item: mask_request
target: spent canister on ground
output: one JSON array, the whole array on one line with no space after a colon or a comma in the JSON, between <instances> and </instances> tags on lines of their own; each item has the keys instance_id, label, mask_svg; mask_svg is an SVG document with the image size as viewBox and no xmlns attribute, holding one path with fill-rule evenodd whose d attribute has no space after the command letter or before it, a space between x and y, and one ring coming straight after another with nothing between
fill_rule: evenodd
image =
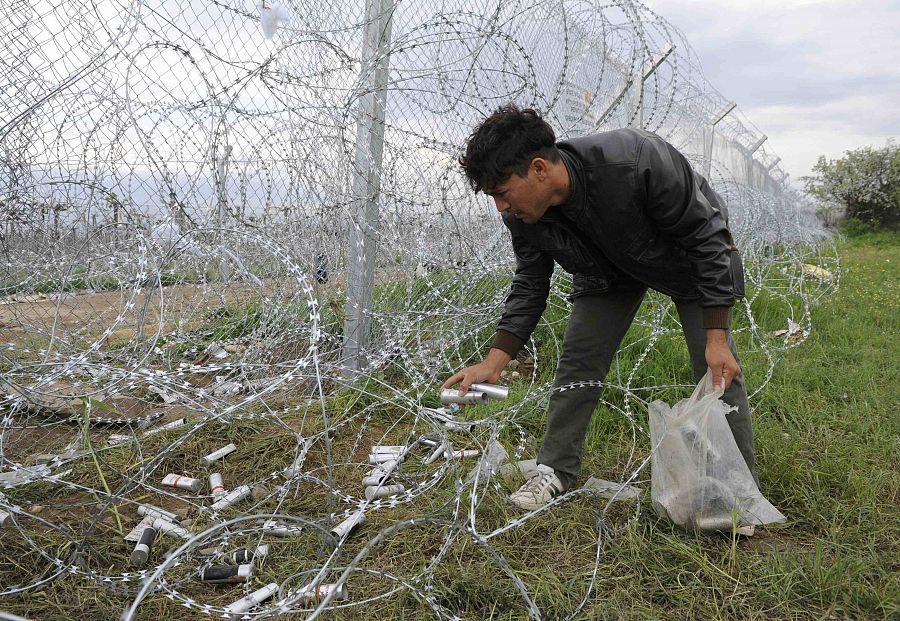
<instances>
[{"instance_id":1,"label":"spent canister on ground","mask_svg":"<svg viewBox=\"0 0 900 621\"><path fill-rule=\"evenodd\" d=\"M435 461L442 455L446 454L446 448L443 444L438 444L429 456L423 460L423 465L430 465Z\"/></svg>"},{"instance_id":2,"label":"spent canister on ground","mask_svg":"<svg viewBox=\"0 0 900 621\"><path fill-rule=\"evenodd\" d=\"M398 467L400 462L397 460L388 460L390 461L381 462L377 464L372 464L376 467L368 473L368 476L377 476L381 472L390 474ZM374 472L377 470L378 472Z\"/></svg>"},{"instance_id":3,"label":"spent canister on ground","mask_svg":"<svg viewBox=\"0 0 900 621\"><path fill-rule=\"evenodd\" d=\"M137 513L142 516L156 518L163 518L173 522L177 520L176 514L152 505L143 504L138 506Z\"/></svg>"},{"instance_id":4,"label":"spent canister on ground","mask_svg":"<svg viewBox=\"0 0 900 621\"><path fill-rule=\"evenodd\" d=\"M406 455L406 451L381 451L379 452L373 452L369 454L369 462L372 464L376 464L394 460L397 461L403 461Z\"/></svg>"},{"instance_id":5,"label":"spent canister on ground","mask_svg":"<svg viewBox=\"0 0 900 621\"><path fill-rule=\"evenodd\" d=\"M390 477L390 473L379 471L379 475L373 475L367 476L362 479L362 485L365 487L373 486L377 486L383 484Z\"/></svg>"},{"instance_id":6,"label":"spent canister on ground","mask_svg":"<svg viewBox=\"0 0 900 621\"><path fill-rule=\"evenodd\" d=\"M203 582L216 584L223 583L236 583L248 581L254 574L254 567L250 564L242 564L240 565L213 565L206 567L202 570L200 578Z\"/></svg>"},{"instance_id":7,"label":"spent canister on ground","mask_svg":"<svg viewBox=\"0 0 900 621\"><path fill-rule=\"evenodd\" d=\"M398 484L397 485L381 486L371 486L365 488L365 496L368 501L371 501L378 498L381 498L400 493L405 491L405 486Z\"/></svg>"},{"instance_id":8,"label":"spent canister on ground","mask_svg":"<svg viewBox=\"0 0 900 621\"><path fill-rule=\"evenodd\" d=\"M242 485L222 496L212 504L212 509L218 511L223 510L250 496L251 492L251 489L249 485Z\"/></svg>"},{"instance_id":9,"label":"spent canister on ground","mask_svg":"<svg viewBox=\"0 0 900 621\"><path fill-rule=\"evenodd\" d=\"M231 443L207 455L201 459L201 463L206 466L208 466L217 461L236 451L237 447L232 443Z\"/></svg>"},{"instance_id":10,"label":"spent canister on ground","mask_svg":"<svg viewBox=\"0 0 900 621\"><path fill-rule=\"evenodd\" d=\"M278 592L279 588L278 583L271 583L234 602L225 608L225 615L233 619L237 619L252 608L272 597Z\"/></svg>"},{"instance_id":11,"label":"spent canister on ground","mask_svg":"<svg viewBox=\"0 0 900 621\"><path fill-rule=\"evenodd\" d=\"M190 491L195 493L200 491L202 484L201 480L171 473L165 476L162 481L162 484L179 489Z\"/></svg>"},{"instance_id":12,"label":"spent canister on ground","mask_svg":"<svg viewBox=\"0 0 900 621\"><path fill-rule=\"evenodd\" d=\"M480 451L475 449L470 449L468 450L464 450L456 451L450 454L450 458L461 460L468 457L475 457L480 455Z\"/></svg>"},{"instance_id":13,"label":"spent canister on ground","mask_svg":"<svg viewBox=\"0 0 900 621\"><path fill-rule=\"evenodd\" d=\"M254 550L246 549L240 549L233 552L231 558L234 563L248 563L257 558L261 558L267 556L269 553L269 545L267 544L257 546Z\"/></svg>"},{"instance_id":14,"label":"spent canister on ground","mask_svg":"<svg viewBox=\"0 0 900 621\"><path fill-rule=\"evenodd\" d=\"M150 429L144 432L144 436L151 436L161 432L181 427L187 424L186 418L180 418L166 424L156 428Z\"/></svg>"},{"instance_id":15,"label":"spent canister on ground","mask_svg":"<svg viewBox=\"0 0 900 621\"><path fill-rule=\"evenodd\" d=\"M340 523L331 529L330 533L338 540L341 540L349 536L361 526L365 523L365 516L364 512L360 510L352 514Z\"/></svg>"},{"instance_id":16,"label":"spent canister on ground","mask_svg":"<svg viewBox=\"0 0 900 621\"><path fill-rule=\"evenodd\" d=\"M221 474L219 473L213 473L209 475L209 483L213 497L217 499L225 496L226 492Z\"/></svg>"},{"instance_id":17,"label":"spent canister on ground","mask_svg":"<svg viewBox=\"0 0 900 621\"><path fill-rule=\"evenodd\" d=\"M127 442L132 442L135 438L135 436L130 434L111 434L107 439L107 445L113 446Z\"/></svg>"},{"instance_id":18,"label":"spent canister on ground","mask_svg":"<svg viewBox=\"0 0 900 621\"><path fill-rule=\"evenodd\" d=\"M131 564L136 567L143 567L147 562L157 530L151 526L144 529L138 542L135 546L131 554L130 559Z\"/></svg>"},{"instance_id":19,"label":"spent canister on ground","mask_svg":"<svg viewBox=\"0 0 900 621\"><path fill-rule=\"evenodd\" d=\"M285 524L272 519L265 522L263 525L262 529L264 533L282 537L289 537L297 535L303 531L301 525Z\"/></svg>"},{"instance_id":20,"label":"spent canister on ground","mask_svg":"<svg viewBox=\"0 0 900 621\"><path fill-rule=\"evenodd\" d=\"M152 525L155 530L185 539L190 539L192 536L191 532L186 529L171 522L163 518L156 518Z\"/></svg>"},{"instance_id":21,"label":"spent canister on ground","mask_svg":"<svg viewBox=\"0 0 900 621\"><path fill-rule=\"evenodd\" d=\"M313 587L309 586L304 588L299 595L299 602L306 604L316 603L324 600L331 592L336 592L335 596L332 600L340 600L344 601L348 599L348 592L346 587L343 583L339 586L334 584L323 584Z\"/></svg>"}]
</instances>

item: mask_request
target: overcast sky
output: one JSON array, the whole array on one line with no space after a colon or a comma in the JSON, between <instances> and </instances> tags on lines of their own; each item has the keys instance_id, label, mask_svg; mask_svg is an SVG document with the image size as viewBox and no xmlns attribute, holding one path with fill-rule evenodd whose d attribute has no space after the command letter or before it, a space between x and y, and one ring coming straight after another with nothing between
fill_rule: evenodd
<instances>
[{"instance_id":1,"label":"overcast sky","mask_svg":"<svg viewBox=\"0 0 900 621\"><path fill-rule=\"evenodd\" d=\"M783 167L797 186L801 176L809 174L819 154L831 159L841 157L846 150L868 145L883 147L888 137L900 138L900 0L644 0L645 4L682 30L695 50L711 83L726 97L736 102L742 111L769 138L767 147L782 157Z\"/></svg>"}]
</instances>

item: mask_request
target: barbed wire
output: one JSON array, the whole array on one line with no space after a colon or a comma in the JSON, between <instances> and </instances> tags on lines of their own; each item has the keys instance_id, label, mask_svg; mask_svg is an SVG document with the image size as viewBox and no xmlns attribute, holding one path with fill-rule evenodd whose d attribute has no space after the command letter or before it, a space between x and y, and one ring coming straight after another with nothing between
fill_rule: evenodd
<instances>
[{"instance_id":1,"label":"barbed wire","mask_svg":"<svg viewBox=\"0 0 900 621\"><path fill-rule=\"evenodd\" d=\"M594 568L561 617L573 618L585 607L602 561L603 541L624 523L609 514L646 476L649 446L642 406L651 397L687 387L677 380L649 385L640 372L680 328L670 299L651 293L606 380L552 388L548 376L559 356L571 281L566 273L555 273L546 315L526 349L505 373L517 398L464 411L438 407L437 388L446 376L487 350L508 289L512 267L510 243L489 200L472 194L455 161L466 136L482 117L509 99L541 110L563 138L627 125L655 131L684 151L725 199L747 268L748 293L734 326L745 353L765 362L753 395L764 389L785 352L805 341L811 330L810 306L837 288L841 267L833 244L804 199L791 190L763 136L737 108L717 118L731 104L706 81L695 53L676 28L638 2L395 2L389 3L223 2L15 1L4 4L0 128L0 378L4 396L0 426L0 515L9 570L0 570L0 596L28 594L72 575L93 580L122 598L125 619L131 619L146 597L166 597L198 614L254 618L364 606L407 593L444 620L462 614L439 591L453 548L467 541L488 557L532 618L546 617L526 576L512 564L502 537L559 505L587 496L597 508ZM603 387L601 405L630 426L631 444L613 487L575 489L542 510L522 515L501 502L520 469L509 467L534 451L534 420L552 391L588 386ZM373 267L373 302L361 310L371 324L364 369L349 369L344 345L352 262ZM226 593L205 591L197 577L215 564L237 565L233 552L272 547L271 563L258 554L252 579ZM358 479L382 475L366 457L384 445L408 447L389 473L388 496L365 492ZM220 473L232 493L246 486L246 496L218 509L221 493L188 491L162 483L169 473L187 480ZM379 551L411 533L427 533L432 545L414 563L384 565ZM148 567L128 564L134 539L154 521L162 518ZM360 171L360 126L374 122L384 141L362 153L373 168ZM369 523L347 537L328 531L362 512ZM367 27L386 23L374 56L365 49ZM355 206L368 199L381 208L374 220L361 219ZM375 175L371 194L354 186L354 175ZM236 446L229 458L200 460L228 443ZM292 564L276 563L279 548L300 559ZM256 596L241 613L225 603ZM639 516L638 503L626 510L625 524ZM367 110L374 93L384 118ZM263 576L275 587L258 594Z\"/></svg>"}]
</instances>

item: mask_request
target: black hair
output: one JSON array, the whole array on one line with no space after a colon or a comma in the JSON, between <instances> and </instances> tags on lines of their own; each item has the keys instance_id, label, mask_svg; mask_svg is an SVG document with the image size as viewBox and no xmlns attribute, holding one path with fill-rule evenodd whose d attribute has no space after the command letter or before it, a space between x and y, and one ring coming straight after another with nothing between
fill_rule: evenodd
<instances>
[{"instance_id":1,"label":"black hair","mask_svg":"<svg viewBox=\"0 0 900 621\"><path fill-rule=\"evenodd\" d=\"M529 108L521 109L512 102L500 107L477 126L468 138L464 155L458 160L473 190L477 192L488 190L504 182L513 174L526 177L531 161L537 156L554 163L560 160L554 131L538 112Z\"/></svg>"}]
</instances>

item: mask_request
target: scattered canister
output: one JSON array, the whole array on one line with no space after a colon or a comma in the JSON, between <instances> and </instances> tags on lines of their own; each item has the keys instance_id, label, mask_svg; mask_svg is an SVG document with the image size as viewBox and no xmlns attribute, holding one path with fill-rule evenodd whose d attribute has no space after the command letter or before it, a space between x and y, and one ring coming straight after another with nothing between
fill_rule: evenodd
<instances>
[{"instance_id":1,"label":"scattered canister","mask_svg":"<svg viewBox=\"0 0 900 621\"><path fill-rule=\"evenodd\" d=\"M231 558L234 563L249 563L255 559L264 557L269 554L269 545L266 544L258 546L254 550L244 549L240 549L233 552Z\"/></svg>"},{"instance_id":2,"label":"scattered canister","mask_svg":"<svg viewBox=\"0 0 900 621\"><path fill-rule=\"evenodd\" d=\"M480 455L480 451L472 449L473 450L462 450L451 453L452 458L461 460L468 457L475 457Z\"/></svg>"},{"instance_id":3,"label":"scattered canister","mask_svg":"<svg viewBox=\"0 0 900 621\"><path fill-rule=\"evenodd\" d=\"M149 557L153 542L156 536L156 529L152 527L148 527L144 529L138 542L135 546L130 557L131 564L136 567L143 567L146 563Z\"/></svg>"},{"instance_id":4,"label":"scattered canister","mask_svg":"<svg viewBox=\"0 0 900 621\"><path fill-rule=\"evenodd\" d=\"M427 458L423 460L423 465L430 465L446 452L444 445L440 444L435 447L435 448L431 454Z\"/></svg>"},{"instance_id":5,"label":"scattered canister","mask_svg":"<svg viewBox=\"0 0 900 621\"><path fill-rule=\"evenodd\" d=\"M179 489L187 490L195 493L199 492L202 486L202 482L201 480L171 473L166 475L162 481L162 484L170 486Z\"/></svg>"},{"instance_id":6,"label":"scattered canister","mask_svg":"<svg viewBox=\"0 0 900 621\"><path fill-rule=\"evenodd\" d=\"M381 498L400 493L405 491L405 486L398 484L394 485L384 486L371 486L365 488L365 496L368 501L371 501L378 498Z\"/></svg>"},{"instance_id":7,"label":"scattered canister","mask_svg":"<svg viewBox=\"0 0 900 621\"><path fill-rule=\"evenodd\" d=\"M213 473L209 475L209 483L213 497L217 499L222 498L226 493L222 477L220 473Z\"/></svg>"},{"instance_id":8,"label":"scattered canister","mask_svg":"<svg viewBox=\"0 0 900 621\"><path fill-rule=\"evenodd\" d=\"M186 425L188 421L184 418L180 418L162 426L147 430L144 434L145 437L154 435L161 432L169 430L178 428Z\"/></svg>"},{"instance_id":9,"label":"scattered canister","mask_svg":"<svg viewBox=\"0 0 900 621\"><path fill-rule=\"evenodd\" d=\"M219 449L202 458L201 462L204 466L208 466L234 452L238 449L235 444L231 443L226 446Z\"/></svg>"},{"instance_id":10,"label":"scattered canister","mask_svg":"<svg viewBox=\"0 0 900 621\"><path fill-rule=\"evenodd\" d=\"M249 485L242 485L222 496L212 504L212 509L218 511L223 510L250 496L251 492L251 489Z\"/></svg>"},{"instance_id":11,"label":"scattered canister","mask_svg":"<svg viewBox=\"0 0 900 621\"><path fill-rule=\"evenodd\" d=\"M379 465L392 462L402 461L405 455L401 453L370 453L368 459L370 465Z\"/></svg>"},{"instance_id":12,"label":"scattered canister","mask_svg":"<svg viewBox=\"0 0 900 621\"><path fill-rule=\"evenodd\" d=\"M365 487L382 485L390 476L390 474L385 472L379 471L380 475L373 475L367 476L362 479L362 483Z\"/></svg>"},{"instance_id":13,"label":"scattered canister","mask_svg":"<svg viewBox=\"0 0 900 621\"><path fill-rule=\"evenodd\" d=\"M163 518L173 522L177 520L177 516L176 514L152 505L147 505L143 504L138 506L137 511L138 514L145 517L159 518Z\"/></svg>"},{"instance_id":14,"label":"scattered canister","mask_svg":"<svg viewBox=\"0 0 900 621\"><path fill-rule=\"evenodd\" d=\"M272 520L269 520L264 523L262 528L264 533L282 537L289 537L297 535L302 532L302 527L298 525L289 525Z\"/></svg>"},{"instance_id":15,"label":"scattered canister","mask_svg":"<svg viewBox=\"0 0 900 621\"><path fill-rule=\"evenodd\" d=\"M185 539L189 539L193 536L188 530L165 519L161 518L158 518L154 520L152 527L158 531Z\"/></svg>"},{"instance_id":16,"label":"scattered canister","mask_svg":"<svg viewBox=\"0 0 900 621\"><path fill-rule=\"evenodd\" d=\"M204 568L200 576L201 581L214 584L223 583L234 583L245 582L255 573L252 564L241 564L239 565L212 565Z\"/></svg>"},{"instance_id":17,"label":"scattered canister","mask_svg":"<svg viewBox=\"0 0 900 621\"><path fill-rule=\"evenodd\" d=\"M377 476L381 473L385 473L389 474L396 470L400 462L396 460L391 460L389 461L383 462L373 465L375 466L368 474L368 476Z\"/></svg>"},{"instance_id":18,"label":"scattered canister","mask_svg":"<svg viewBox=\"0 0 900 621\"><path fill-rule=\"evenodd\" d=\"M237 619L252 608L272 597L277 593L279 588L277 583L271 583L234 602L225 608L225 615L233 619Z\"/></svg>"},{"instance_id":19,"label":"scattered canister","mask_svg":"<svg viewBox=\"0 0 900 621\"><path fill-rule=\"evenodd\" d=\"M365 523L365 513L361 510L352 514L340 523L331 529L330 533L339 541L340 541L348 537L361 526Z\"/></svg>"},{"instance_id":20,"label":"scattered canister","mask_svg":"<svg viewBox=\"0 0 900 621\"><path fill-rule=\"evenodd\" d=\"M346 587L343 583L339 586L334 584L322 584L315 587L305 587L298 596L301 603L308 604L320 602L333 592L337 592L333 600L340 600L344 601L348 599L348 592Z\"/></svg>"},{"instance_id":21,"label":"scattered canister","mask_svg":"<svg viewBox=\"0 0 900 621\"><path fill-rule=\"evenodd\" d=\"M133 441L135 439L133 435L127 434L112 434L107 438L107 443L109 446L113 446Z\"/></svg>"}]
</instances>

